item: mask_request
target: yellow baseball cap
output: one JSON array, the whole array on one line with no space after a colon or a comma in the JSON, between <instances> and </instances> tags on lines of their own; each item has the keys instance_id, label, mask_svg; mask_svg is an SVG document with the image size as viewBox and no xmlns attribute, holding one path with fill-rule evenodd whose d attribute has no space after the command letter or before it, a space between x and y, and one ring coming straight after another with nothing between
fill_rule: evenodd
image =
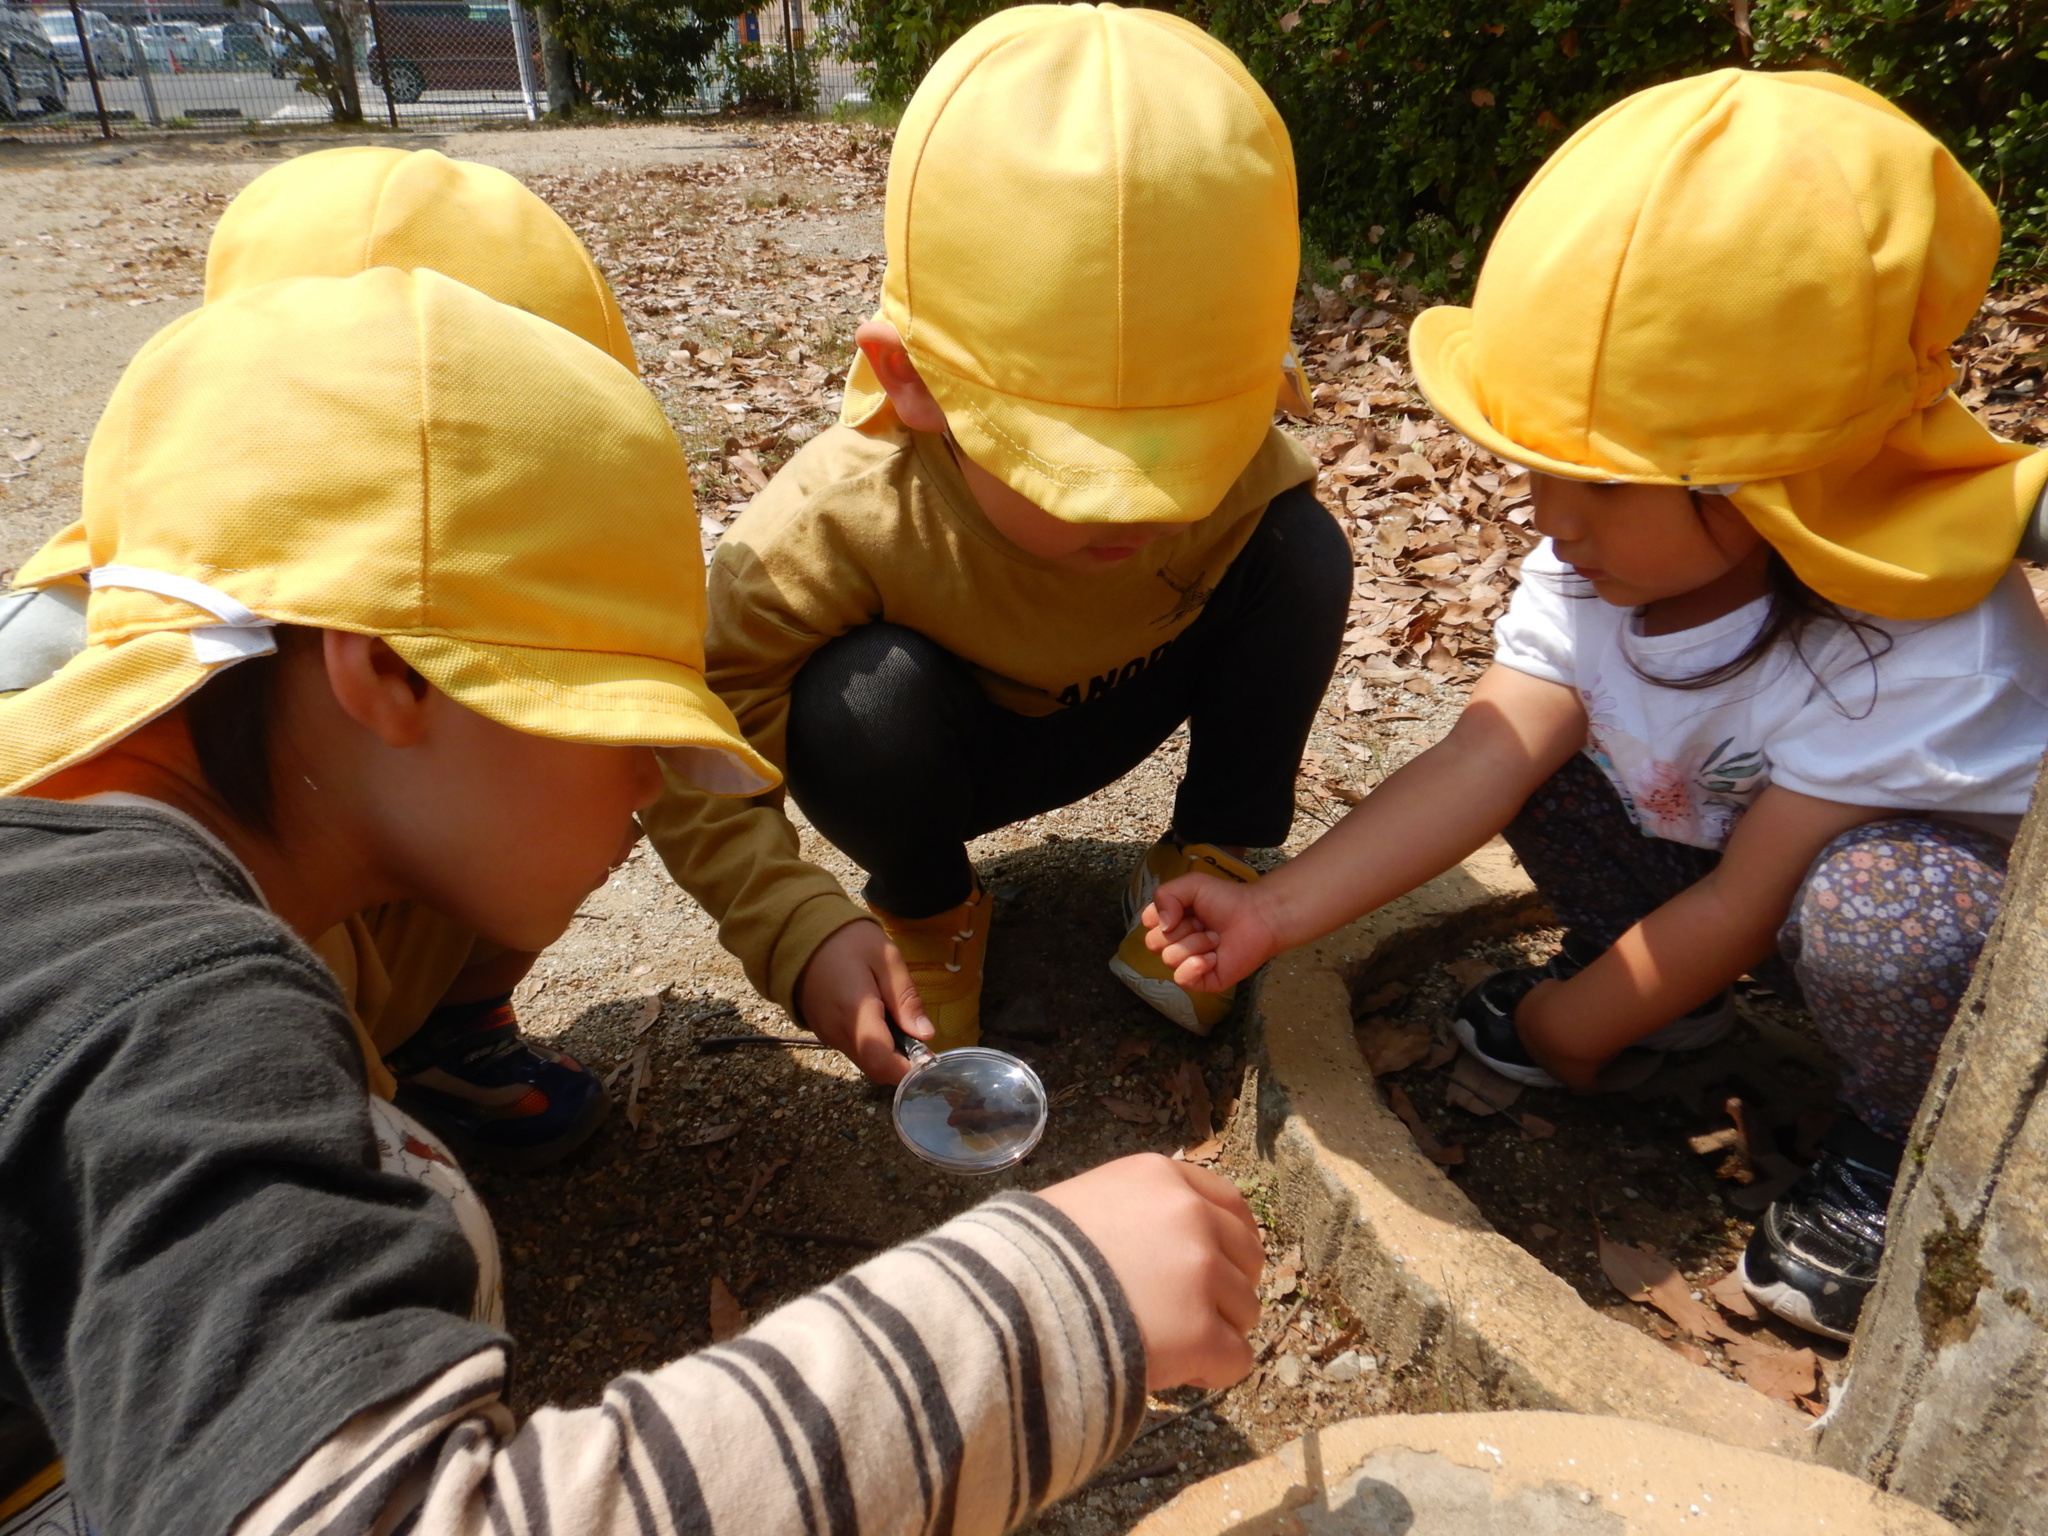
<instances>
[{"instance_id":1,"label":"yellow baseball cap","mask_svg":"<svg viewBox=\"0 0 2048 1536\"><path fill-rule=\"evenodd\" d=\"M215 228L207 253L205 298L208 303L271 281L304 276L350 276L377 266L434 269L489 296L558 324L637 372L637 361L615 296L580 240L541 198L502 170L429 152L358 145L315 151L278 165L257 177L232 200ZM42 585L82 574L90 563L81 524L75 522L51 538L14 576L16 586Z\"/></svg>"},{"instance_id":2,"label":"yellow baseball cap","mask_svg":"<svg viewBox=\"0 0 2048 1536\"><path fill-rule=\"evenodd\" d=\"M1269 99L1231 52L1194 25L1161 11L1041 3L1002 10L975 26L942 55L913 96L894 139L886 198L887 269L880 316L893 324L967 455L1053 516L1074 522L1189 522L1208 515L1253 457L1271 426L1299 261L1294 165L1287 132ZM886 396L863 357L852 368L841 420L860 427L889 419Z\"/></svg>"},{"instance_id":3,"label":"yellow baseball cap","mask_svg":"<svg viewBox=\"0 0 2048 1536\"><path fill-rule=\"evenodd\" d=\"M1991 203L1942 144L1879 95L1834 75L1727 69L1641 91L1594 119L1553 154L1513 205L1488 252L1471 308L1436 307L1418 316L1410 338L1416 378L1431 402L1465 436L1503 457L1564 478L1721 488L1816 592L1848 607L1899 620L1954 614L1981 600L2008 565L2048 476L2048 454L1997 439L1954 398L1949 348L1982 303L2001 240Z\"/></svg>"},{"instance_id":4,"label":"yellow baseball cap","mask_svg":"<svg viewBox=\"0 0 2048 1536\"><path fill-rule=\"evenodd\" d=\"M15 793L101 750L190 695L221 667L275 649L268 626L283 623L378 635L433 684L478 713L517 730L571 741L657 746L680 775L713 793L755 794L778 780L702 677L706 591L685 455L651 396L617 361L566 331L434 272L379 267L348 278L312 277L270 283L205 306L152 342L124 373L90 443L84 470L84 522L93 557L87 647L47 681L0 702L0 793Z\"/></svg>"}]
</instances>

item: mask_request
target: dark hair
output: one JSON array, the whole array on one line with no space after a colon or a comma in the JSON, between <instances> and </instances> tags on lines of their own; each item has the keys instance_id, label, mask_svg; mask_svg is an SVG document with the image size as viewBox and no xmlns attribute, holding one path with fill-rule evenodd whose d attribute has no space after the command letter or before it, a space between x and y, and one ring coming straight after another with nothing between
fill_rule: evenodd
<instances>
[{"instance_id":1,"label":"dark hair","mask_svg":"<svg viewBox=\"0 0 2048 1536\"><path fill-rule=\"evenodd\" d=\"M186 724L201 771L212 794L245 827L268 836L275 833L275 795L272 758L272 737L282 650L290 640L286 625L275 630L281 651L236 663L213 676L184 702Z\"/></svg>"}]
</instances>

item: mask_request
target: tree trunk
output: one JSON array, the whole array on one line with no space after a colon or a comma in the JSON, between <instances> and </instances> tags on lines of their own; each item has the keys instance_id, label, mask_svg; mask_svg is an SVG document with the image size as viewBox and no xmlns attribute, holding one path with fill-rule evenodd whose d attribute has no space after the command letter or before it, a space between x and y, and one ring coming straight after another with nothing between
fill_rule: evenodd
<instances>
[{"instance_id":1,"label":"tree trunk","mask_svg":"<svg viewBox=\"0 0 2048 1536\"><path fill-rule=\"evenodd\" d=\"M548 113L557 116L568 116L577 103L577 93L569 52L562 40L558 29L561 13L558 0L535 0L533 7L538 20Z\"/></svg>"},{"instance_id":2,"label":"tree trunk","mask_svg":"<svg viewBox=\"0 0 2048 1536\"><path fill-rule=\"evenodd\" d=\"M363 120L353 26L354 20L351 10L330 0L314 0L315 9L327 28L333 64L332 117L336 123L360 124Z\"/></svg>"},{"instance_id":3,"label":"tree trunk","mask_svg":"<svg viewBox=\"0 0 2048 1536\"><path fill-rule=\"evenodd\" d=\"M1890 1214L1885 1259L1857 1335L1846 1390L1820 1433L1819 1459L1931 1508L1972 1533L2021 1536L2048 1530L2048 1097L2042 1093L2048 1070L2048 771L2044 773L2014 849L2002 912L1948 1038L1911 1137Z\"/></svg>"}]
</instances>

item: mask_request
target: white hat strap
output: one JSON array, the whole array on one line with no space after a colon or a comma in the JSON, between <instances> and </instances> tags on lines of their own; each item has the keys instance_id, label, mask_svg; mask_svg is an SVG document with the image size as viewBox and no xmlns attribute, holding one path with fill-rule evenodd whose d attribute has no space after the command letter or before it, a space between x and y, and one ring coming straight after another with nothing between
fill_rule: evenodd
<instances>
[{"instance_id":1,"label":"white hat strap","mask_svg":"<svg viewBox=\"0 0 2048 1536\"><path fill-rule=\"evenodd\" d=\"M196 660L205 666L233 662L275 652L274 621L257 614L229 595L186 576L129 565L111 565L92 568L87 578L92 589L114 588L144 591L188 604L214 615L221 623L188 630Z\"/></svg>"}]
</instances>

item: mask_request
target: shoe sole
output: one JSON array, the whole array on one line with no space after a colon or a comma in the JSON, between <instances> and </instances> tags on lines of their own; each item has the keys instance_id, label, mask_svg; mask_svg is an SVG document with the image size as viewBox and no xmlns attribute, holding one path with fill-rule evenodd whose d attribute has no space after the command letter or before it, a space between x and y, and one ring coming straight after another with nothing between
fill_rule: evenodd
<instances>
[{"instance_id":1,"label":"shoe sole","mask_svg":"<svg viewBox=\"0 0 2048 1536\"><path fill-rule=\"evenodd\" d=\"M1539 1066L1527 1066L1496 1060L1486 1055L1477 1045L1476 1032L1468 1021L1462 1018L1454 1018L1452 1028L1462 1047L1478 1061L1500 1075L1525 1086L1544 1088L1561 1087L1559 1081Z\"/></svg>"},{"instance_id":2,"label":"shoe sole","mask_svg":"<svg viewBox=\"0 0 2048 1536\"><path fill-rule=\"evenodd\" d=\"M1185 1030L1199 1037L1208 1037L1217 1025L1201 1021L1188 994L1172 981L1142 975L1118 957L1113 957L1108 964L1113 975L1150 1006Z\"/></svg>"},{"instance_id":3,"label":"shoe sole","mask_svg":"<svg viewBox=\"0 0 2048 1536\"><path fill-rule=\"evenodd\" d=\"M520 1149L506 1149L480 1141L456 1127L443 1125L430 1113L422 1114L417 1101L408 1106L406 1091L401 1087L395 1104L433 1131L453 1153L464 1170L476 1169L504 1173L527 1173L543 1170L564 1160L588 1142L607 1117L612 1106L611 1094L600 1083L598 1095L565 1134L540 1146Z\"/></svg>"},{"instance_id":4,"label":"shoe sole","mask_svg":"<svg viewBox=\"0 0 2048 1536\"><path fill-rule=\"evenodd\" d=\"M1698 1019L1681 1019L1636 1042L1636 1047L1662 1052L1690 1051L1704 1049L1720 1042L1732 1032L1739 1021L1731 996L1717 1013Z\"/></svg>"},{"instance_id":5,"label":"shoe sole","mask_svg":"<svg viewBox=\"0 0 2048 1536\"><path fill-rule=\"evenodd\" d=\"M1755 1304L1782 1320L1810 1333L1844 1342L1853 1340L1853 1331L1845 1332L1820 1322L1814 1314L1808 1296L1784 1281L1766 1285L1754 1282L1749 1275L1746 1253L1738 1263L1737 1274L1744 1291Z\"/></svg>"}]
</instances>

